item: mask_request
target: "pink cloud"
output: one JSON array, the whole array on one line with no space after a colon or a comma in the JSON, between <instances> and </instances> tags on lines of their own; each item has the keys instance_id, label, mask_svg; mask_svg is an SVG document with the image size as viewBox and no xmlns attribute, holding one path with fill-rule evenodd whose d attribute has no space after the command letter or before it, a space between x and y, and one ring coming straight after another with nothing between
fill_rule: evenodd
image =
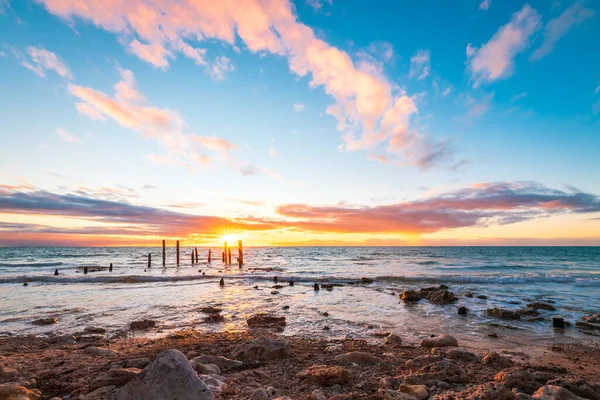
<instances>
[{"instance_id":1,"label":"pink cloud","mask_svg":"<svg viewBox=\"0 0 600 400\"><path fill-rule=\"evenodd\" d=\"M44 77L46 71L50 70L54 71L60 76L71 80L74 77L69 69L59 58L55 53L49 51L42 47L38 47L30 46L27 52L31 59L31 62L23 60L22 65L36 73L39 77Z\"/></svg>"},{"instance_id":2,"label":"pink cloud","mask_svg":"<svg viewBox=\"0 0 600 400\"><path fill-rule=\"evenodd\" d=\"M405 127L382 125L384 118L406 95L387 80L378 66L364 61L357 68L349 54L316 37L314 30L298 21L294 11L294 5L287 0L238 0L222 1L202 0L170 2L154 0L37 0L45 5L49 12L68 20L78 17L87 20L104 29L122 36L136 54L156 66L167 67L169 55L182 54L195 60L197 64L204 64L205 52L191 47L190 42L211 39L222 41L234 47L238 36L251 52L268 52L286 57L291 71L301 77L310 76L310 87L322 87L336 102L326 111L338 120L338 126L348 140L347 150L372 147L399 134ZM227 57L220 56L206 62L206 67L210 75L219 79L234 68ZM408 118L400 118L404 125ZM418 76L424 76L425 69Z\"/></svg>"}]
</instances>

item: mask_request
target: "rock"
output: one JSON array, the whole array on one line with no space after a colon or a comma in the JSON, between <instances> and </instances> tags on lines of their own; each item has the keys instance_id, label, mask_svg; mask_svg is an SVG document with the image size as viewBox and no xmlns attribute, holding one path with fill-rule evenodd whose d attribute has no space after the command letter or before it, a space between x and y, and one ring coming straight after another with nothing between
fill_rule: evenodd
<instances>
[{"instance_id":1,"label":"rock","mask_svg":"<svg viewBox=\"0 0 600 400\"><path fill-rule=\"evenodd\" d=\"M463 383L467 382L467 377L465 369L452 360L442 359L442 360L423 367L416 372L406 376L404 379L404 384L419 385L430 385L436 382L441 381L452 383Z\"/></svg>"},{"instance_id":2,"label":"rock","mask_svg":"<svg viewBox=\"0 0 600 400\"><path fill-rule=\"evenodd\" d=\"M313 287L314 291L319 291L320 289L320 288L319 284L315 283L314 283Z\"/></svg>"},{"instance_id":3,"label":"rock","mask_svg":"<svg viewBox=\"0 0 600 400\"><path fill-rule=\"evenodd\" d=\"M485 310L485 315L497 318L508 320L519 320L521 319L521 315L516 312L499 308L493 308Z\"/></svg>"},{"instance_id":4,"label":"rock","mask_svg":"<svg viewBox=\"0 0 600 400\"><path fill-rule=\"evenodd\" d=\"M425 355L423 356L419 356L413 359L406 361L405 364L408 368L410 372L415 372L426 366L430 365L443 359L439 356L435 355Z\"/></svg>"},{"instance_id":5,"label":"rock","mask_svg":"<svg viewBox=\"0 0 600 400\"><path fill-rule=\"evenodd\" d=\"M517 388L528 394L532 394L541 386L530 372L522 368L515 367L500 371L494 378L494 380L501 383L510 388Z\"/></svg>"},{"instance_id":6,"label":"rock","mask_svg":"<svg viewBox=\"0 0 600 400\"><path fill-rule=\"evenodd\" d=\"M274 324L282 326L286 325L286 317L277 317L277 316L265 313L257 314L250 317L247 321L248 326L254 327L261 326L268 326Z\"/></svg>"},{"instance_id":7,"label":"rock","mask_svg":"<svg viewBox=\"0 0 600 400\"><path fill-rule=\"evenodd\" d=\"M146 367L151 362L149 358L137 358L133 359L130 359L125 362L125 366L128 368L135 368L142 369Z\"/></svg>"},{"instance_id":8,"label":"rock","mask_svg":"<svg viewBox=\"0 0 600 400\"><path fill-rule=\"evenodd\" d=\"M249 399L250 400L271 400L277 398L278 398L279 394L278 390L272 387L268 387L267 389L261 388L256 389L252 394Z\"/></svg>"},{"instance_id":9,"label":"rock","mask_svg":"<svg viewBox=\"0 0 600 400\"><path fill-rule=\"evenodd\" d=\"M0 384L0 399L5 400L36 400L40 399L42 394L39 390L35 389L28 389L25 387L15 384Z\"/></svg>"},{"instance_id":10,"label":"rock","mask_svg":"<svg viewBox=\"0 0 600 400\"><path fill-rule=\"evenodd\" d=\"M593 314L591 315L585 316L581 318L584 322L600 324L600 314Z\"/></svg>"},{"instance_id":11,"label":"rock","mask_svg":"<svg viewBox=\"0 0 600 400\"><path fill-rule=\"evenodd\" d=\"M454 293L444 289L439 289L434 291L428 292L426 297L431 303L441 305L449 304L458 300L454 294Z\"/></svg>"},{"instance_id":12,"label":"rock","mask_svg":"<svg viewBox=\"0 0 600 400\"><path fill-rule=\"evenodd\" d=\"M116 368L114 369L109 369L107 372L99 374L94 382L89 386L93 389L109 386L119 387L124 385L130 381L138 375L141 371L141 369L135 368Z\"/></svg>"},{"instance_id":13,"label":"rock","mask_svg":"<svg viewBox=\"0 0 600 400\"><path fill-rule=\"evenodd\" d=\"M11 382L15 381L18 376L19 376L19 372L16 369L4 367L5 366L0 365L0 383Z\"/></svg>"},{"instance_id":14,"label":"rock","mask_svg":"<svg viewBox=\"0 0 600 400\"><path fill-rule=\"evenodd\" d=\"M474 296L474 294L470 292L466 292L468 293L465 293L465 297L469 298L473 298Z\"/></svg>"},{"instance_id":15,"label":"rock","mask_svg":"<svg viewBox=\"0 0 600 400\"><path fill-rule=\"evenodd\" d=\"M513 400L515 397L512 391L503 385L496 382L491 382L479 385L478 385L463 391L456 398L468 400Z\"/></svg>"},{"instance_id":16,"label":"rock","mask_svg":"<svg viewBox=\"0 0 600 400\"><path fill-rule=\"evenodd\" d=\"M231 359L221 356L203 355L198 357L193 358L190 362L198 362L204 364L213 364L218 366L222 372L226 372L232 369L237 368L243 365L243 362Z\"/></svg>"},{"instance_id":17,"label":"rock","mask_svg":"<svg viewBox=\"0 0 600 400\"><path fill-rule=\"evenodd\" d=\"M517 391L518 390L513 389L514 399L517 400L532 400L533 398L533 397L525 393Z\"/></svg>"},{"instance_id":18,"label":"rock","mask_svg":"<svg viewBox=\"0 0 600 400\"><path fill-rule=\"evenodd\" d=\"M130 330L145 330L156 327L156 321L152 320L143 320L139 321L134 321L130 323Z\"/></svg>"},{"instance_id":19,"label":"rock","mask_svg":"<svg viewBox=\"0 0 600 400\"><path fill-rule=\"evenodd\" d=\"M427 386L423 385L400 385L399 390L400 392L405 393L412 396L418 400L424 400L428 398L429 394Z\"/></svg>"},{"instance_id":20,"label":"rock","mask_svg":"<svg viewBox=\"0 0 600 400\"><path fill-rule=\"evenodd\" d=\"M347 382L349 379L350 374L348 370L338 366L317 365L313 365L296 374L298 378L307 380L321 385L330 386L337 384L341 385Z\"/></svg>"},{"instance_id":21,"label":"rock","mask_svg":"<svg viewBox=\"0 0 600 400\"><path fill-rule=\"evenodd\" d=\"M458 308L458 315L467 315L468 309L466 307L462 306Z\"/></svg>"},{"instance_id":22,"label":"rock","mask_svg":"<svg viewBox=\"0 0 600 400\"><path fill-rule=\"evenodd\" d=\"M384 343L388 345L402 345L402 338L399 336L392 333L391 333L385 338Z\"/></svg>"},{"instance_id":23,"label":"rock","mask_svg":"<svg viewBox=\"0 0 600 400\"><path fill-rule=\"evenodd\" d=\"M552 320L553 326L554 328L563 329L566 327L566 326L565 322L563 318L555 317Z\"/></svg>"},{"instance_id":24,"label":"rock","mask_svg":"<svg viewBox=\"0 0 600 400\"><path fill-rule=\"evenodd\" d=\"M224 321L225 319L221 314L217 313L213 313L208 315L203 319L204 324L205 323L220 323Z\"/></svg>"},{"instance_id":25,"label":"rock","mask_svg":"<svg viewBox=\"0 0 600 400\"><path fill-rule=\"evenodd\" d=\"M600 392L596 390L591 386L583 379L578 379L562 377L560 378L547 381L546 385L556 386L560 386L568 390L574 394L581 397L588 399L596 400L600 400Z\"/></svg>"},{"instance_id":26,"label":"rock","mask_svg":"<svg viewBox=\"0 0 600 400\"><path fill-rule=\"evenodd\" d=\"M500 369L503 369L511 367L515 364L510 358L501 355L495 352L488 352L490 353L485 353L482 359L482 364L486 365Z\"/></svg>"},{"instance_id":27,"label":"rock","mask_svg":"<svg viewBox=\"0 0 600 400\"><path fill-rule=\"evenodd\" d=\"M43 318L32 321L32 324L40 326L45 326L54 324L58 323L58 318L51 317L49 318Z\"/></svg>"},{"instance_id":28,"label":"rock","mask_svg":"<svg viewBox=\"0 0 600 400\"><path fill-rule=\"evenodd\" d=\"M199 375L200 380L209 388L212 393L218 393L222 392L225 386L226 382L226 378L217 374L213 374L205 375L201 374L203 375Z\"/></svg>"},{"instance_id":29,"label":"rock","mask_svg":"<svg viewBox=\"0 0 600 400\"><path fill-rule=\"evenodd\" d=\"M266 338L262 338L255 341L250 341L241 345L232 352L231 358L245 360L266 360L284 358L288 357L291 353L291 349L288 342L281 340L275 340Z\"/></svg>"},{"instance_id":30,"label":"rock","mask_svg":"<svg viewBox=\"0 0 600 400\"><path fill-rule=\"evenodd\" d=\"M129 383L115 393L112 400L129 400L133 399L156 400L214 400L214 394L204 382L199 378L186 358L182 353L176 350L168 350L160 355Z\"/></svg>"},{"instance_id":31,"label":"rock","mask_svg":"<svg viewBox=\"0 0 600 400\"><path fill-rule=\"evenodd\" d=\"M79 397L80 400L105 400L110 398L111 393L115 390L115 386L111 385L107 386L100 387L85 395Z\"/></svg>"},{"instance_id":32,"label":"rock","mask_svg":"<svg viewBox=\"0 0 600 400\"><path fill-rule=\"evenodd\" d=\"M347 363L366 364L375 364L380 363L378 359L369 353L363 352L351 352L337 356L333 359L337 362Z\"/></svg>"},{"instance_id":33,"label":"rock","mask_svg":"<svg viewBox=\"0 0 600 400\"><path fill-rule=\"evenodd\" d=\"M315 389L311 394L311 399L314 400L327 400L327 398L323 392L323 391L319 389Z\"/></svg>"},{"instance_id":34,"label":"rock","mask_svg":"<svg viewBox=\"0 0 600 400\"><path fill-rule=\"evenodd\" d=\"M89 326L84 329L85 334L86 333L100 334L104 334L106 333L106 329L99 327Z\"/></svg>"},{"instance_id":35,"label":"rock","mask_svg":"<svg viewBox=\"0 0 600 400\"><path fill-rule=\"evenodd\" d=\"M547 303L539 302L533 302L528 304L527 303L527 307L535 309L540 309L552 311L554 311L557 309L552 305Z\"/></svg>"},{"instance_id":36,"label":"rock","mask_svg":"<svg viewBox=\"0 0 600 400\"><path fill-rule=\"evenodd\" d=\"M198 362L190 362L192 365L195 371L199 374L209 375L212 374L217 374L217 375L221 374L221 370L220 369L217 365L209 363L205 364Z\"/></svg>"},{"instance_id":37,"label":"rock","mask_svg":"<svg viewBox=\"0 0 600 400\"><path fill-rule=\"evenodd\" d=\"M412 290L407 290L409 291L403 291L400 296L400 299L404 301L405 302L416 302L422 299L422 297L416 291Z\"/></svg>"},{"instance_id":38,"label":"rock","mask_svg":"<svg viewBox=\"0 0 600 400\"><path fill-rule=\"evenodd\" d=\"M442 335L436 336L431 338L423 339L419 347L427 348L442 347L458 347L458 343L456 339L452 336L444 334L440 334Z\"/></svg>"},{"instance_id":39,"label":"rock","mask_svg":"<svg viewBox=\"0 0 600 400\"><path fill-rule=\"evenodd\" d=\"M377 392L377 399L392 400L416 400L416 398L409 394L403 393L399 391L388 389L379 389ZM355 398L359 399L362 397L357 397Z\"/></svg>"},{"instance_id":40,"label":"rock","mask_svg":"<svg viewBox=\"0 0 600 400\"><path fill-rule=\"evenodd\" d=\"M466 363L471 363L479 361L479 357L478 355L463 349L457 348L451 348L446 350L444 354L446 358L459 361ZM435 347L432 351L437 350Z\"/></svg>"},{"instance_id":41,"label":"rock","mask_svg":"<svg viewBox=\"0 0 600 400\"><path fill-rule=\"evenodd\" d=\"M583 398L578 396L566 389L559 386L549 385L539 388L533 395L533 399L548 400L586 400Z\"/></svg>"},{"instance_id":42,"label":"rock","mask_svg":"<svg viewBox=\"0 0 600 400\"><path fill-rule=\"evenodd\" d=\"M65 345L75 344L76 342L76 338L72 335L59 335L61 336L56 336L48 338L48 343L52 344Z\"/></svg>"},{"instance_id":43,"label":"rock","mask_svg":"<svg viewBox=\"0 0 600 400\"><path fill-rule=\"evenodd\" d=\"M115 351L109 349L94 347L95 346L91 346L83 349L83 352L87 354L98 356L103 356L114 357L118 355L119 354Z\"/></svg>"},{"instance_id":44,"label":"rock","mask_svg":"<svg viewBox=\"0 0 600 400\"><path fill-rule=\"evenodd\" d=\"M488 298L487 296L483 295L480 295L476 296L476 298L484 300L487 300Z\"/></svg>"},{"instance_id":45,"label":"rock","mask_svg":"<svg viewBox=\"0 0 600 400\"><path fill-rule=\"evenodd\" d=\"M104 335L103 334L79 332L74 334L75 337L78 342L97 342L103 339Z\"/></svg>"},{"instance_id":46,"label":"rock","mask_svg":"<svg viewBox=\"0 0 600 400\"><path fill-rule=\"evenodd\" d=\"M368 283L366 284L373 283L374 281L374 280L370 278L365 277L361 277L360 279L361 283Z\"/></svg>"},{"instance_id":47,"label":"rock","mask_svg":"<svg viewBox=\"0 0 600 400\"><path fill-rule=\"evenodd\" d=\"M219 313L223 311L221 308L219 308L212 306L205 306L207 307L202 307L200 310L200 312L208 314Z\"/></svg>"},{"instance_id":48,"label":"rock","mask_svg":"<svg viewBox=\"0 0 600 400\"><path fill-rule=\"evenodd\" d=\"M600 324L590 323L582 321L577 321L575 325L577 325L575 326L582 329L595 330L600 330Z\"/></svg>"},{"instance_id":49,"label":"rock","mask_svg":"<svg viewBox=\"0 0 600 400\"><path fill-rule=\"evenodd\" d=\"M519 309L515 312L522 316L537 316L540 314L536 309L528 307L524 307L524 308Z\"/></svg>"}]
</instances>

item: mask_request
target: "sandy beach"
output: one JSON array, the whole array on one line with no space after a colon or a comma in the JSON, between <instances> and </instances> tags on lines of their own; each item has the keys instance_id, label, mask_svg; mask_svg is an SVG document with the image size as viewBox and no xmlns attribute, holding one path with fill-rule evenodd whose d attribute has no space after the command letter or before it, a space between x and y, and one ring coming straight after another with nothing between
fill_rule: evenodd
<instances>
[{"instance_id":1,"label":"sandy beach","mask_svg":"<svg viewBox=\"0 0 600 400\"><path fill-rule=\"evenodd\" d=\"M247 332L210 333L188 329L150 338L152 321L140 321L131 328L141 329L109 335L100 327L91 327L74 335L52 335L48 337L20 336L0 338L0 383L0 398L8 400L25 399L160 399L284 399L438 399L600 399L600 342L594 341L555 344L538 347L534 343L525 348L491 351L481 350L482 342L475 348L448 335L437 336L417 342L406 342L396 335L385 332L374 332L371 339L317 339L280 335L285 328L285 318L267 314L260 314L249 318ZM166 389L171 397L162 397L155 388ZM194 391L199 387L207 392L200 394Z\"/></svg>"}]
</instances>

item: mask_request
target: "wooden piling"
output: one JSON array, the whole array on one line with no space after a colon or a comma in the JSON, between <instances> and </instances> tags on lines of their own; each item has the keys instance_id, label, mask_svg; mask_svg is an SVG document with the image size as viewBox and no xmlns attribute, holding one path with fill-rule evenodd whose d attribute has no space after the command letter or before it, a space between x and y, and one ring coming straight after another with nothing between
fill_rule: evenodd
<instances>
[{"instance_id":1,"label":"wooden piling","mask_svg":"<svg viewBox=\"0 0 600 400\"><path fill-rule=\"evenodd\" d=\"M180 263L180 244L179 239L176 243L176 253L177 253L176 257L177 265L181 264Z\"/></svg>"},{"instance_id":2,"label":"wooden piling","mask_svg":"<svg viewBox=\"0 0 600 400\"><path fill-rule=\"evenodd\" d=\"M211 251L209 248L208 255L208 263L211 263Z\"/></svg>"},{"instance_id":3,"label":"wooden piling","mask_svg":"<svg viewBox=\"0 0 600 400\"><path fill-rule=\"evenodd\" d=\"M84 274L87 274L88 272L88 267L86 267L88 266L84 267Z\"/></svg>"},{"instance_id":4,"label":"wooden piling","mask_svg":"<svg viewBox=\"0 0 600 400\"><path fill-rule=\"evenodd\" d=\"M232 259L231 248L228 248L228 265L231 265Z\"/></svg>"},{"instance_id":5,"label":"wooden piling","mask_svg":"<svg viewBox=\"0 0 600 400\"><path fill-rule=\"evenodd\" d=\"M191 264L194 265L195 263L194 251L192 249L191 256Z\"/></svg>"},{"instance_id":6,"label":"wooden piling","mask_svg":"<svg viewBox=\"0 0 600 400\"><path fill-rule=\"evenodd\" d=\"M242 240L238 240L238 259L240 267L244 264L243 253L243 251Z\"/></svg>"},{"instance_id":7,"label":"wooden piling","mask_svg":"<svg viewBox=\"0 0 600 400\"><path fill-rule=\"evenodd\" d=\"M57 276L59 275L58 269L55 269L54 275Z\"/></svg>"},{"instance_id":8,"label":"wooden piling","mask_svg":"<svg viewBox=\"0 0 600 400\"><path fill-rule=\"evenodd\" d=\"M220 286L224 286L224 278L221 278L219 284Z\"/></svg>"},{"instance_id":9,"label":"wooden piling","mask_svg":"<svg viewBox=\"0 0 600 400\"><path fill-rule=\"evenodd\" d=\"M195 253L196 263L199 263L198 252L197 246L195 249Z\"/></svg>"},{"instance_id":10,"label":"wooden piling","mask_svg":"<svg viewBox=\"0 0 600 400\"><path fill-rule=\"evenodd\" d=\"M109 272L112 272L113 270L113 265L114 264L110 263L109 270Z\"/></svg>"},{"instance_id":11,"label":"wooden piling","mask_svg":"<svg viewBox=\"0 0 600 400\"><path fill-rule=\"evenodd\" d=\"M223 250L222 255L222 261L225 265L225 253Z\"/></svg>"},{"instance_id":12,"label":"wooden piling","mask_svg":"<svg viewBox=\"0 0 600 400\"><path fill-rule=\"evenodd\" d=\"M166 264L166 242L164 239L162 242L162 249L163 247L162 254L162 260L163 268Z\"/></svg>"},{"instance_id":13,"label":"wooden piling","mask_svg":"<svg viewBox=\"0 0 600 400\"><path fill-rule=\"evenodd\" d=\"M226 240L224 243L224 263L227 264L228 245Z\"/></svg>"},{"instance_id":14,"label":"wooden piling","mask_svg":"<svg viewBox=\"0 0 600 400\"><path fill-rule=\"evenodd\" d=\"M149 253L148 256L148 268L152 267L151 266L151 253Z\"/></svg>"}]
</instances>

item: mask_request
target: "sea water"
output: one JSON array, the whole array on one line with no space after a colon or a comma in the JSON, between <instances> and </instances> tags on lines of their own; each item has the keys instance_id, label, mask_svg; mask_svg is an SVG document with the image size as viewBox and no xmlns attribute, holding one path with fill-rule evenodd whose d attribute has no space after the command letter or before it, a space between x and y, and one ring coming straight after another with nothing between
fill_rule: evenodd
<instances>
[{"instance_id":1,"label":"sea water","mask_svg":"<svg viewBox=\"0 0 600 400\"><path fill-rule=\"evenodd\" d=\"M174 247L167 248L166 265L162 266L162 248L0 248L0 333L5 335L26 334L43 334L56 330L74 332L90 325L105 327L110 331L126 330L130 321L144 319L158 320L160 333L190 327L212 331L245 329L248 316L260 312L272 312L287 317L285 334L336 338L345 337L368 338L376 331L396 332L410 342L429 335L446 332L478 344L492 332L499 334L498 343L503 346L522 345L535 341L555 341L591 338L574 327L561 332L552 328L552 317L559 316L573 323L584 315L600 312L600 247L248 247L244 249L244 266L240 269L235 262L237 249L233 249L233 266L223 266L220 248L212 248L212 263L207 262L208 248L199 248L200 263L191 265L191 248L182 247L178 266ZM542 321L498 321L483 314L487 308L498 307L515 310L533 301L552 302L557 311L541 311ZM446 284L459 298L458 303L442 306L423 300L415 304L404 304L398 297L402 290ZM225 321L219 324L205 324L201 307L212 305L222 308ZM31 321L44 317L57 317L60 322L51 326L36 326ZM313 291L313 283L339 283L333 290ZM466 317L457 315L457 307L463 305L470 309ZM468 292L488 297L484 299L464 297ZM356 283L363 277L374 279L372 283ZM148 269L148 254L152 254L152 264ZM274 276L283 288L275 288ZM226 285L218 286L222 276ZM113 272L107 269L112 262Z\"/></svg>"}]
</instances>

